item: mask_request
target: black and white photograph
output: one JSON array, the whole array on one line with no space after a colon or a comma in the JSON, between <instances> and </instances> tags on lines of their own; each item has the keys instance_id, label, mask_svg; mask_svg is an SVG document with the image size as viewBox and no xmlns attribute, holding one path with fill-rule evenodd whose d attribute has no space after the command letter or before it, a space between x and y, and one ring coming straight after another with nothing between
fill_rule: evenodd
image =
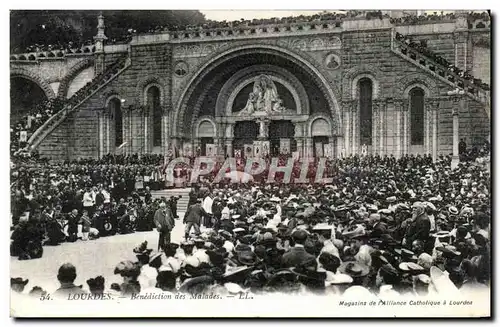
<instances>
[{"instance_id":1,"label":"black and white photograph","mask_svg":"<svg viewBox=\"0 0 500 327\"><path fill-rule=\"evenodd\" d=\"M9 67L10 79L10 211L6 228L10 228L10 317L320 317L324 318L407 317L491 318L492 247L491 119L492 11L488 10L329 9L325 10L61 10L10 10Z\"/></svg>"}]
</instances>

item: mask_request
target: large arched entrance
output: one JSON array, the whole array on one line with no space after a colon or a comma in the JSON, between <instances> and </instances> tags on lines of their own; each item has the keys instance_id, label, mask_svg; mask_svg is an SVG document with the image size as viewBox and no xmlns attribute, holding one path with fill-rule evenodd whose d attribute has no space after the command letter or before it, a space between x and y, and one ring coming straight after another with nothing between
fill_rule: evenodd
<instances>
[{"instance_id":1,"label":"large arched entrance","mask_svg":"<svg viewBox=\"0 0 500 327\"><path fill-rule=\"evenodd\" d=\"M48 98L43 89L36 83L29 79L19 76L15 76L11 78L11 86L10 90L11 106L10 120L11 124L18 122L21 118L26 116L29 112L34 110L38 106L42 105Z\"/></svg>"},{"instance_id":2,"label":"large arched entrance","mask_svg":"<svg viewBox=\"0 0 500 327\"><path fill-rule=\"evenodd\" d=\"M171 136L179 142L188 139L195 143L201 140L193 140L193 127L198 118L204 116L211 117L217 124L216 130L221 131L214 140L217 149L242 150L244 145L257 139L269 141L273 154L279 151L280 139L290 139L290 152L296 149L302 154L306 153L305 148L313 143L307 129L307 118L313 114L320 114L330 120L330 125L335 127L332 131L335 137L340 136L340 113L335 94L326 80L312 64L294 52L274 46L254 45L256 46L242 46L215 56L194 75L181 95L175 106L174 119L177 123L172 127ZM271 81L281 100L284 107L291 107L288 113L282 117L261 117L254 120L252 116L235 118L244 106L257 81L263 74ZM266 118L265 129L269 129L264 136L260 131L262 124L258 121ZM235 85L226 85L234 78ZM240 130L247 131L252 137L246 135ZM246 76L243 72L249 72ZM233 76L239 76L236 80ZM229 135L226 131L232 131Z\"/></svg>"}]
</instances>

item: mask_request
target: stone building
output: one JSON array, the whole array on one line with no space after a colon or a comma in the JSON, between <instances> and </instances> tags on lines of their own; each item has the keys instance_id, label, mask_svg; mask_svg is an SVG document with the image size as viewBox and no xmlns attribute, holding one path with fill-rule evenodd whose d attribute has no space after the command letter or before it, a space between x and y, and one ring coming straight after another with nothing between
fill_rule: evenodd
<instances>
[{"instance_id":1,"label":"stone building","mask_svg":"<svg viewBox=\"0 0 500 327\"><path fill-rule=\"evenodd\" d=\"M38 97L70 99L89 82L82 97L51 118L29 138L30 149L38 149L41 156L56 159L96 158L109 153L163 153L169 155L215 154L232 156L246 154L246 146L258 141L272 154L282 151L298 152L302 156L337 156L361 153L362 149L373 154L401 156L407 154L450 154L460 138L464 138L469 146L482 144L490 135L490 91L459 76L396 38L396 32L416 40L426 40L428 50L443 57L456 66L488 84L490 79L490 22L474 21L459 11L453 19L437 19L411 24L395 21L385 16L381 19L359 17L330 21L181 31L136 35L127 44L106 44L104 18L100 16L98 32L93 46L71 52L50 51L41 53L11 54L11 81L29 80L40 90Z\"/></svg>"}]
</instances>

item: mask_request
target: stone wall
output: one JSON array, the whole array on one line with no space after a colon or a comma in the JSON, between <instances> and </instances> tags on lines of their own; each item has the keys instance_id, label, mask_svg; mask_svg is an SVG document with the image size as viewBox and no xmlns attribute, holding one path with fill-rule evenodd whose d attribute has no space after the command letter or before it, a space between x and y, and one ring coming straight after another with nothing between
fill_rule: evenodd
<instances>
[{"instance_id":1,"label":"stone wall","mask_svg":"<svg viewBox=\"0 0 500 327\"><path fill-rule=\"evenodd\" d=\"M296 50L324 75L331 87L338 92L337 101L341 107L343 118L351 115L351 107L341 105L351 100L358 101L354 84L364 75L374 80L374 92L378 110L373 112L377 130L372 149L375 153L400 155L403 150L403 108L401 103L407 103L407 91L413 84L424 88L429 98L441 98L438 116L438 153L449 154L452 149L452 104L444 95L453 88L411 62L402 58L391 51L391 29L374 29L366 31L351 30L331 36L341 36L342 46L334 50L314 51L306 46L300 51ZM215 48L212 55L193 57L172 57L172 44L133 45L130 50L131 66L94 95L48 137L41 143L40 152L45 156L71 159L97 157L108 149L102 149L99 141L101 109L105 107L108 99L113 96L124 100L124 141L129 142L123 150L128 153L139 153L152 151L150 136L145 141L144 132L144 114L140 107L144 105L144 88L151 83L161 86L162 107L166 113L163 125L163 144L167 144L169 127L179 122L172 121L172 113L182 92L187 89L189 81L204 64L227 47L246 44L241 41ZM470 99L466 110L460 113L460 137L465 137L468 145L476 143L489 134L489 121L482 105ZM427 38L430 47L453 62L454 44L453 34L418 34L417 37ZM340 57L340 67L332 70L325 67L325 57L332 53ZM173 75L173 68L181 60L189 66L188 72L183 78ZM208 95L203 104L206 108L200 115L212 114L217 95ZM105 56L106 65L115 61L123 53L116 53ZM313 96L310 100L311 112L325 104L316 102ZM353 131L359 130L359 122L356 116L355 125L349 126L350 140ZM482 61L474 55L474 66L486 70ZM261 42L276 45L285 40L266 39ZM339 130L345 133L348 122L345 118ZM425 151L425 144L418 152ZM308 95L315 95L313 91L308 91ZM76 77L85 75L85 71ZM252 40L253 44L261 41ZM71 91L77 87L70 86Z\"/></svg>"}]
</instances>

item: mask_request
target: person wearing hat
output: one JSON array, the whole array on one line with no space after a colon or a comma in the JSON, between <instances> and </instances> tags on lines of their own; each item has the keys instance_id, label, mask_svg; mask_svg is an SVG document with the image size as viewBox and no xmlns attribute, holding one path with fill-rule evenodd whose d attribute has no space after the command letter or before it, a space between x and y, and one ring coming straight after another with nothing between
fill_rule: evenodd
<instances>
[{"instance_id":1,"label":"person wearing hat","mask_svg":"<svg viewBox=\"0 0 500 327\"><path fill-rule=\"evenodd\" d=\"M378 271L376 279L376 286L379 290L379 297L387 297L398 296L399 294L396 288L399 286L401 279L400 275L397 269L390 264L384 264Z\"/></svg>"},{"instance_id":2,"label":"person wearing hat","mask_svg":"<svg viewBox=\"0 0 500 327\"><path fill-rule=\"evenodd\" d=\"M409 225L406 230L405 237L403 240L403 245L411 246L412 242L416 240L420 240L426 244L429 240L430 231L431 227L430 221L427 216L424 205L420 202L416 202L413 209L412 218Z\"/></svg>"},{"instance_id":3,"label":"person wearing hat","mask_svg":"<svg viewBox=\"0 0 500 327\"><path fill-rule=\"evenodd\" d=\"M282 257L281 263L283 268L289 268L296 267L312 259L315 260L315 256L309 253L305 250L304 246L308 237L308 233L303 230L295 230L291 236L294 246L284 253Z\"/></svg>"},{"instance_id":4,"label":"person wearing hat","mask_svg":"<svg viewBox=\"0 0 500 327\"><path fill-rule=\"evenodd\" d=\"M190 231L193 227L197 237L200 233L200 226L202 219L206 213L199 200L197 202L189 207L186 212L184 216L183 223L186 224L185 231L185 239L188 240Z\"/></svg>"},{"instance_id":5,"label":"person wearing hat","mask_svg":"<svg viewBox=\"0 0 500 327\"><path fill-rule=\"evenodd\" d=\"M102 294L104 293L105 285L105 280L103 276L96 276L98 277L88 279L86 282L89 287L89 289L91 294Z\"/></svg>"},{"instance_id":6,"label":"person wearing hat","mask_svg":"<svg viewBox=\"0 0 500 327\"><path fill-rule=\"evenodd\" d=\"M25 287L28 283L29 281L29 279L23 280L22 278L18 277L16 278L11 278L11 290L18 293L22 293L23 292Z\"/></svg>"},{"instance_id":7,"label":"person wearing hat","mask_svg":"<svg viewBox=\"0 0 500 327\"><path fill-rule=\"evenodd\" d=\"M76 270L75 266L70 263L66 263L61 265L58 271L57 278L61 286L54 292L54 296L62 299L66 299L73 294L86 294L87 292L83 290L81 285L79 286L75 285L74 282L77 276Z\"/></svg>"},{"instance_id":8,"label":"person wearing hat","mask_svg":"<svg viewBox=\"0 0 500 327\"><path fill-rule=\"evenodd\" d=\"M154 218L154 222L158 232L159 232L158 250L162 249L163 250L166 244L170 243L171 239L171 232L175 225L175 221L170 210L167 206L165 202L161 202L159 208L155 213Z\"/></svg>"}]
</instances>

